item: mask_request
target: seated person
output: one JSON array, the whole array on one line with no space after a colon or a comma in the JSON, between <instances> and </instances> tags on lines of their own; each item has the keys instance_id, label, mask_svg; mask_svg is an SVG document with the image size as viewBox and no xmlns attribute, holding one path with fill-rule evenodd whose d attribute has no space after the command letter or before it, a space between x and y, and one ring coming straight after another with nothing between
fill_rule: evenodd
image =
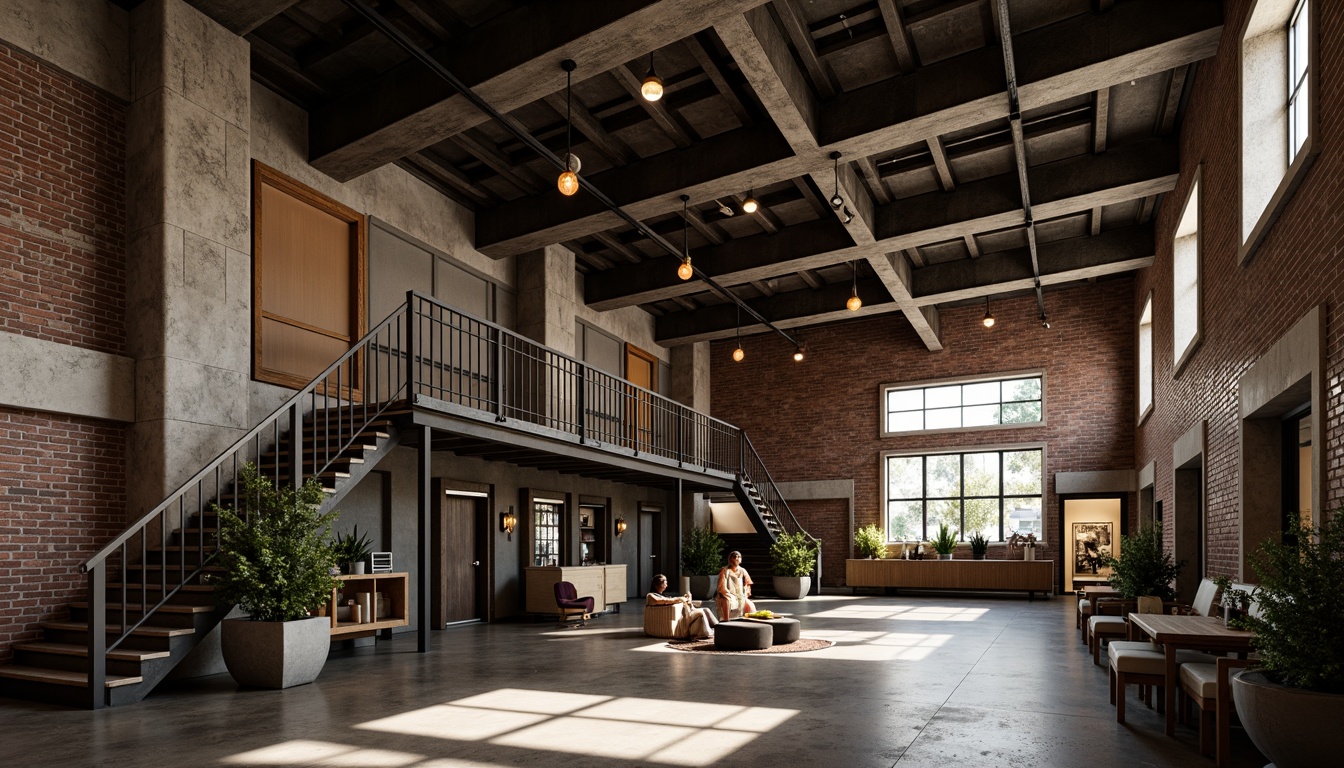
<instances>
[{"instance_id":1,"label":"seated person","mask_svg":"<svg viewBox=\"0 0 1344 768\"><path fill-rule=\"evenodd\" d=\"M658 574L652 580L651 589L646 598L646 606L670 605L684 603L675 631L678 638L704 639L713 638L713 627L718 623L718 619L710 609L695 607L690 594L674 597L662 595L668 586L666 575Z\"/></svg>"},{"instance_id":2,"label":"seated person","mask_svg":"<svg viewBox=\"0 0 1344 768\"><path fill-rule=\"evenodd\" d=\"M740 617L747 613L752 613L757 610L750 598L752 581L746 569L741 567L742 553L733 550L728 556L729 564L721 570L719 575L717 603L720 613L730 619Z\"/></svg>"}]
</instances>

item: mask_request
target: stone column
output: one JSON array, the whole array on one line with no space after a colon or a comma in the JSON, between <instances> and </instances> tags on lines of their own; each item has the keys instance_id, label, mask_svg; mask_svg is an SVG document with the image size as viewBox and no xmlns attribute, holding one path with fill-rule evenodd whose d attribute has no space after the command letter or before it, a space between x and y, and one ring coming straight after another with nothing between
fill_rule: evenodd
<instances>
[{"instance_id":1,"label":"stone column","mask_svg":"<svg viewBox=\"0 0 1344 768\"><path fill-rule=\"evenodd\" d=\"M710 396L711 345L708 341L671 347L671 398L703 414L711 414ZM703 493L686 493L680 510L683 532L688 531L693 527L704 527L710 524L710 511ZM684 438L688 451L694 452L700 447L697 434L692 432Z\"/></svg>"},{"instance_id":2,"label":"stone column","mask_svg":"<svg viewBox=\"0 0 1344 768\"><path fill-rule=\"evenodd\" d=\"M134 519L148 510L248 430L251 319L250 130L250 45L182 0L150 0L136 7L131 16L132 98L127 121L128 247L127 346L137 365L136 420L129 434L128 510Z\"/></svg>"},{"instance_id":3,"label":"stone column","mask_svg":"<svg viewBox=\"0 0 1344 768\"><path fill-rule=\"evenodd\" d=\"M576 281L575 255L563 246L553 245L543 249L522 254L515 258L517 295L516 326L519 333L540 343L569 355L575 355Z\"/></svg>"}]
</instances>

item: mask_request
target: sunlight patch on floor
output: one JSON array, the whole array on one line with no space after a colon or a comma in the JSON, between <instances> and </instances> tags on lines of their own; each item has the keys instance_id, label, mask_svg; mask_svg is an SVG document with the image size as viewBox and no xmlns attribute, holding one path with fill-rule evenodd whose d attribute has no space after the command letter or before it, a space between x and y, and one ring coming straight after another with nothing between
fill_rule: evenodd
<instances>
[{"instance_id":1,"label":"sunlight patch on floor","mask_svg":"<svg viewBox=\"0 0 1344 768\"><path fill-rule=\"evenodd\" d=\"M893 605L854 605L840 607L810 614L810 618L887 620L916 621L951 621L964 622L975 621L988 612L988 608L962 608L938 606L920 607Z\"/></svg>"},{"instance_id":2,"label":"sunlight patch on floor","mask_svg":"<svg viewBox=\"0 0 1344 768\"><path fill-rule=\"evenodd\" d=\"M808 633L810 637L833 640L837 645L809 655L830 660L880 661L921 661L952 638L951 634L893 633L818 630Z\"/></svg>"},{"instance_id":3,"label":"sunlight patch on floor","mask_svg":"<svg viewBox=\"0 0 1344 768\"><path fill-rule=\"evenodd\" d=\"M233 765L258 765L267 766L286 765L341 766L379 768L398 768L418 763L425 759L422 755L378 749L368 749L342 744L310 740L292 740L224 758L221 762Z\"/></svg>"}]
</instances>

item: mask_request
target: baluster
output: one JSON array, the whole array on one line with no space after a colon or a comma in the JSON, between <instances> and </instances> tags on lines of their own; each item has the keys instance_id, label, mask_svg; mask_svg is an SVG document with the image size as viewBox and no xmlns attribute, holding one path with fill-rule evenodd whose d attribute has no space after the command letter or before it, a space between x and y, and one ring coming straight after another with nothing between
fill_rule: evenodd
<instances>
[{"instance_id":1,"label":"baluster","mask_svg":"<svg viewBox=\"0 0 1344 768\"><path fill-rule=\"evenodd\" d=\"M106 574L104 562L99 561L87 571L87 603L89 607L89 614L87 624L87 657L89 661L88 679L89 689L89 704L91 709L101 709L106 703L106 665ZM121 582L125 589L125 578Z\"/></svg>"}]
</instances>

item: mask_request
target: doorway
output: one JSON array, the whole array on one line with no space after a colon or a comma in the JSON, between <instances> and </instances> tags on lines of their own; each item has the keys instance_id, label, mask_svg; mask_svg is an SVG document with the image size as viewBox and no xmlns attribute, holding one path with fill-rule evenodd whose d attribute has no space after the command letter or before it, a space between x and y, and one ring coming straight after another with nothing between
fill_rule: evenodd
<instances>
[{"instance_id":1,"label":"doorway","mask_svg":"<svg viewBox=\"0 0 1344 768\"><path fill-rule=\"evenodd\" d=\"M435 496L439 503L432 519L431 544L433 552L431 620L433 628L443 628L453 624L489 620L490 575L492 571L489 542L490 491L463 488L464 484L437 480Z\"/></svg>"},{"instance_id":2,"label":"doorway","mask_svg":"<svg viewBox=\"0 0 1344 768\"><path fill-rule=\"evenodd\" d=\"M660 557L662 550L662 507L652 504L642 503L639 508L638 533L638 558L636 596L651 583L654 575L664 573L671 580L674 576L666 571Z\"/></svg>"},{"instance_id":3,"label":"doorway","mask_svg":"<svg viewBox=\"0 0 1344 768\"><path fill-rule=\"evenodd\" d=\"M1061 497L1061 583L1067 593L1087 586L1106 583L1112 570L1104 564L1107 558L1120 556L1120 536L1128 530L1127 494L1088 494Z\"/></svg>"},{"instance_id":4,"label":"doorway","mask_svg":"<svg viewBox=\"0 0 1344 768\"><path fill-rule=\"evenodd\" d=\"M1291 534L1299 524L1310 526L1313 522L1311 457L1312 447L1311 420L1311 408L1309 402L1287 413L1283 419L1282 442L1283 469L1282 476L1283 497L1282 516L1282 527L1285 543L1290 543Z\"/></svg>"},{"instance_id":5,"label":"doorway","mask_svg":"<svg viewBox=\"0 0 1344 768\"><path fill-rule=\"evenodd\" d=\"M627 438L636 450L648 450L652 445L653 440L652 417L652 404L647 393L632 388L627 407ZM654 391L657 386L657 358L651 354L630 344L626 344L625 377L628 382L645 390Z\"/></svg>"},{"instance_id":6,"label":"doorway","mask_svg":"<svg viewBox=\"0 0 1344 768\"><path fill-rule=\"evenodd\" d=\"M1204 551L1205 521L1205 507L1203 473L1203 454L1200 453L1174 470L1174 510L1172 523L1173 535L1173 561L1185 563L1177 580L1177 600L1188 603L1192 601L1205 572Z\"/></svg>"}]
</instances>

